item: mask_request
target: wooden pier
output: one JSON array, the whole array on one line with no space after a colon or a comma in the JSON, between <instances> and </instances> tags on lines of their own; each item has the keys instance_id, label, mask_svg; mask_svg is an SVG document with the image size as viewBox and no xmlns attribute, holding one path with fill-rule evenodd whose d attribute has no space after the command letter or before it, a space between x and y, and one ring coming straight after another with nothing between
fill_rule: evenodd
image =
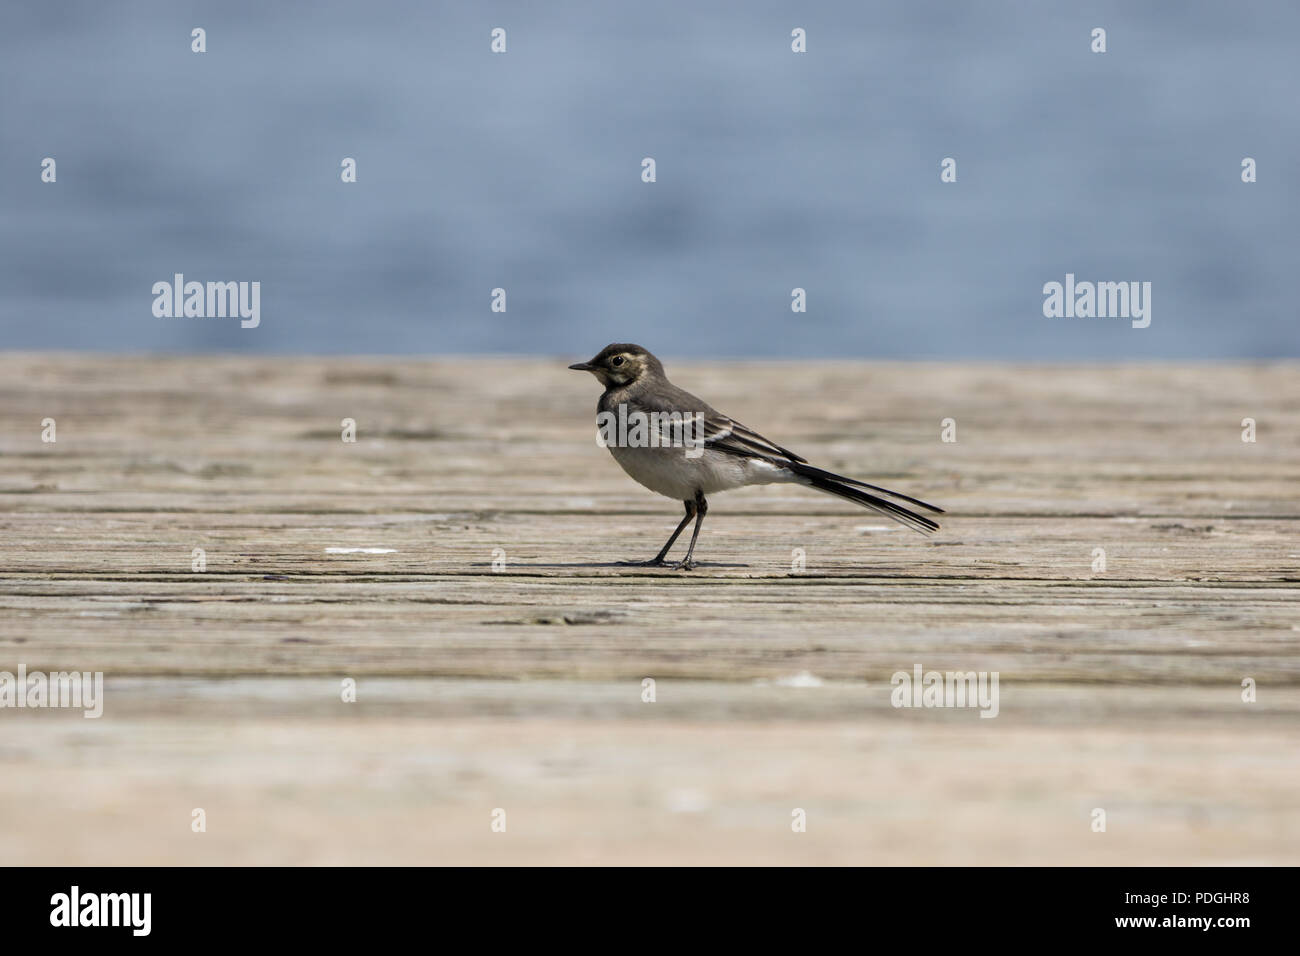
<instances>
[{"instance_id":1,"label":"wooden pier","mask_svg":"<svg viewBox=\"0 0 1300 956\"><path fill-rule=\"evenodd\" d=\"M0 709L0 863L9 864L617 864L1284 864L1300 857L1300 364L1067 365L666 362L674 381L815 463L941 504L950 514L928 540L832 497L780 484L712 497L693 573L618 567L616 560L652 556L680 518L680 506L637 487L595 442L596 382L564 367L582 355L540 359L149 358L0 353L0 670L104 672L104 716L52 709ZM999 673L997 718L971 708L894 708L890 675L923 670Z\"/></svg>"}]
</instances>

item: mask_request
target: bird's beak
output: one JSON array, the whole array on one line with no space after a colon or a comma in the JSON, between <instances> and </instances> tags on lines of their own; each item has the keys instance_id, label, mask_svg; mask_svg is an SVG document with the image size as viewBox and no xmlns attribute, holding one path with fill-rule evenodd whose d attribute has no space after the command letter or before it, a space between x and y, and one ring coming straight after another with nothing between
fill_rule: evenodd
<instances>
[{"instance_id":1,"label":"bird's beak","mask_svg":"<svg viewBox=\"0 0 1300 956\"><path fill-rule=\"evenodd\" d=\"M591 371L593 367L588 363L582 362L571 365L567 367L572 370L587 371Z\"/></svg>"}]
</instances>

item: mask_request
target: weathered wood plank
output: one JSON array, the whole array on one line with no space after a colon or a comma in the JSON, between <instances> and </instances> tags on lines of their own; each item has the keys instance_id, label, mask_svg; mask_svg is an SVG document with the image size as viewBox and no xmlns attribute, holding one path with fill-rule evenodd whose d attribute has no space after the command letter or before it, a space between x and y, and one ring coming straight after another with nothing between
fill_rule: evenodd
<instances>
[{"instance_id":1,"label":"weathered wood plank","mask_svg":"<svg viewBox=\"0 0 1300 956\"><path fill-rule=\"evenodd\" d=\"M677 521L677 506L636 487L593 442L594 384L558 361L152 358L0 354L0 668L104 670L108 684L105 719L49 711L0 711L0 860L7 862L1295 862L1300 842L1295 796L1300 738L1299 364L1014 367L1007 364L671 363L675 380L814 461L930 499L950 510L942 534L926 541L842 502L782 486L716 497L701 542L702 567L691 575L618 567L615 560L653 553ZM888 677L919 663L928 669L999 671L1001 715L890 708ZM486 824L492 806L511 807L510 838L496 840ZM192 806L213 807L221 828L189 834ZM789 809L811 804L809 834L790 834ZM1088 831L1092 807L1111 807L1111 831ZM359 703L338 702L342 677L359 680ZM659 681L658 702L640 702L641 678ZM958 442L940 441L940 420L956 419ZM357 420L357 443L340 441L341 419ZM42 419L57 420L57 443L41 443ZM1259 683L1258 703L1240 701L1245 677ZM1240 441L1245 417L1257 421L1258 442ZM204 549L206 571L191 571L192 549ZM1106 571L1093 571L1094 548L1106 549ZM806 671L806 689L780 683Z\"/></svg>"}]
</instances>

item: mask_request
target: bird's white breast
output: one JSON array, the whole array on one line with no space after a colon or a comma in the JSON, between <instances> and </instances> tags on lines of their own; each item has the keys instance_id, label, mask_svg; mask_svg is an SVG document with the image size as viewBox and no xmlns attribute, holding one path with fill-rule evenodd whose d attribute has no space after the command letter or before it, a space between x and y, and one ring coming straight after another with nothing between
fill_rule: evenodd
<instances>
[{"instance_id":1,"label":"bird's white breast","mask_svg":"<svg viewBox=\"0 0 1300 956\"><path fill-rule=\"evenodd\" d=\"M659 494L681 501L694 498L697 491L707 495L748 485L797 480L787 469L756 459L748 459L710 450L697 457L688 457L686 448L642 447L622 447L610 445L609 451L627 474L645 487Z\"/></svg>"}]
</instances>

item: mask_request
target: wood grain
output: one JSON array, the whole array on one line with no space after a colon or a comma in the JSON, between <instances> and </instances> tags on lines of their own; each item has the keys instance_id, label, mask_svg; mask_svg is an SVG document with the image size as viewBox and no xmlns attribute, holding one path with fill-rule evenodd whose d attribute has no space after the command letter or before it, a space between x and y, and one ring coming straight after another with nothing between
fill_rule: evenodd
<instances>
[{"instance_id":1,"label":"wood grain","mask_svg":"<svg viewBox=\"0 0 1300 956\"><path fill-rule=\"evenodd\" d=\"M693 573L617 567L616 560L653 555L681 516L678 505L635 486L594 441L595 382L556 359L152 358L0 353L0 669L104 671L105 717L0 708L0 862L1009 863L1295 862L1300 845L1300 619L1299 364L1060 365L667 362L674 381L818 464L921 497L949 510L941 533L927 540L835 499L783 485L712 497ZM890 675L923 668L1000 673L1001 713L891 708ZM190 833L191 808L209 808L208 833ZM494 807L508 809L508 833L489 831ZM808 833L790 832L792 808L808 810ZM359 682L355 705L338 699L343 677ZM1107 833L1089 830L1094 807L1108 808ZM957 442L940 441L942 419L956 420ZM341 419L355 419L357 442L341 441ZM657 681L656 703L641 702L643 678ZM40 441L44 418L56 419L57 442ZM1241 701L1243 678L1257 682L1258 702ZM1257 422L1257 442L1241 441L1243 417ZM207 570L192 571L192 549L204 549Z\"/></svg>"}]
</instances>

